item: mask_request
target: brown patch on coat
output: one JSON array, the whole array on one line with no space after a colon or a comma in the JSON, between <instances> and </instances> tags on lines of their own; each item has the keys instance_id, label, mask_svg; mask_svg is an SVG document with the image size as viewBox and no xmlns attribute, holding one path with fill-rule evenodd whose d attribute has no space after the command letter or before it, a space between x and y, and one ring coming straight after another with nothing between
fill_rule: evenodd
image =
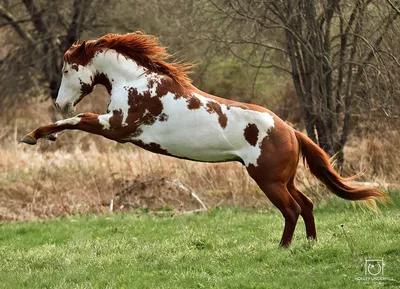
<instances>
[{"instance_id":1,"label":"brown patch on coat","mask_svg":"<svg viewBox=\"0 0 400 289\"><path fill-rule=\"evenodd\" d=\"M71 66L71 68L77 71L79 70L79 66L76 64L74 62Z\"/></svg>"},{"instance_id":2,"label":"brown patch on coat","mask_svg":"<svg viewBox=\"0 0 400 289\"><path fill-rule=\"evenodd\" d=\"M129 135L131 136L128 136L132 138L139 137L143 132L144 131L140 128L138 128L135 130L136 131Z\"/></svg>"},{"instance_id":3,"label":"brown patch on coat","mask_svg":"<svg viewBox=\"0 0 400 289\"><path fill-rule=\"evenodd\" d=\"M91 78L91 83L86 83L79 79L81 87L80 92L81 90L81 94L77 101L75 101L74 106L78 104L86 95L90 94L93 90L95 85L100 84L106 87L107 90L109 94L111 94L112 86L112 85L108 78L106 74L102 73L96 73L94 77Z\"/></svg>"},{"instance_id":4,"label":"brown patch on coat","mask_svg":"<svg viewBox=\"0 0 400 289\"><path fill-rule=\"evenodd\" d=\"M120 127L123 119L123 115L122 110L113 110L113 115L109 118L110 129L116 129Z\"/></svg>"},{"instance_id":5,"label":"brown patch on coat","mask_svg":"<svg viewBox=\"0 0 400 289\"><path fill-rule=\"evenodd\" d=\"M148 111L146 112L145 112L143 116L141 118L141 124L143 125L147 125L151 126L152 125L156 122L157 118L157 117L152 114L152 113Z\"/></svg>"},{"instance_id":6,"label":"brown patch on coat","mask_svg":"<svg viewBox=\"0 0 400 289\"><path fill-rule=\"evenodd\" d=\"M244 130L244 136L246 140L250 145L255 146L256 146L258 139L259 130L256 124L252 123L250 124L248 124Z\"/></svg>"},{"instance_id":7,"label":"brown patch on coat","mask_svg":"<svg viewBox=\"0 0 400 289\"><path fill-rule=\"evenodd\" d=\"M171 156L168 151L162 148L161 147L159 144L152 142L148 144L145 143L141 140L133 140L131 142L140 147L149 151L160 154Z\"/></svg>"},{"instance_id":8,"label":"brown patch on coat","mask_svg":"<svg viewBox=\"0 0 400 289\"><path fill-rule=\"evenodd\" d=\"M91 93L93 90L93 85L90 83L86 83L84 82L80 79L79 79L81 87L81 94L82 96L86 96L86 95Z\"/></svg>"},{"instance_id":9,"label":"brown patch on coat","mask_svg":"<svg viewBox=\"0 0 400 289\"><path fill-rule=\"evenodd\" d=\"M157 120L159 116L165 121L166 119L166 114L162 115L163 107L162 103L158 95L152 97L149 90L139 94L136 88L124 88L128 90L128 103L130 107L128 111L128 115L126 120L127 126L120 128L123 138L127 137L133 134L139 129L140 125L150 125L154 124Z\"/></svg>"},{"instance_id":10,"label":"brown patch on coat","mask_svg":"<svg viewBox=\"0 0 400 289\"><path fill-rule=\"evenodd\" d=\"M150 91L144 91L143 93L139 94L136 88L131 87L128 91L128 103L130 107L128 113L128 117L127 121L129 125L131 120L129 117L132 113L139 117L139 119L135 119L135 121L140 120L139 122L148 125L152 125L156 121L158 116L162 113L163 109L163 105L158 95L151 97Z\"/></svg>"},{"instance_id":11,"label":"brown patch on coat","mask_svg":"<svg viewBox=\"0 0 400 289\"><path fill-rule=\"evenodd\" d=\"M223 113L222 112L221 107L219 103L213 101L209 101L206 106L207 106L206 110L211 114L213 113L217 113L218 115L218 121L222 128L225 128L228 120L226 115Z\"/></svg>"},{"instance_id":12,"label":"brown patch on coat","mask_svg":"<svg viewBox=\"0 0 400 289\"><path fill-rule=\"evenodd\" d=\"M201 102L196 96L192 95L188 96L188 101L187 99L188 104L188 106L187 104L188 109L192 110L199 109L201 106Z\"/></svg>"},{"instance_id":13,"label":"brown patch on coat","mask_svg":"<svg viewBox=\"0 0 400 289\"><path fill-rule=\"evenodd\" d=\"M111 94L112 86L112 85L109 79L106 74L102 73L96 73L96 74L94 77L92 86L94 87L95 85L100 84L104 86L107 90L109 94Z\"/></svg>"},{"instance_id":14,"label":"brown patch on coat","mask_svg":"<svg viewBox=\"0 0 400 289\"><path fill-rule=\"evenodd\" d=\"M80 92L81 90L81 95L79 97L74 103L73 105L76 106L86 95L90 94L93 90L93 85L88 83L83 82L81 79L79 79L81 87Z\"/></svg>"},{"instance_id":15,"label":"brown patch on coat","mask_svg":"<svg viewBox=\"0 0 400 289\"><path fill-rule=\"evenodd\" d=\"M170 92L174 94L174 99L177 99L182 98L187 96L187 90L180 86L175 83L171 78L167 77L162 77L159 81L159 82L156 89L156 96L160 98L166 95Z\"/></svg>"},{"instance_id":16,"label":"brown patch on coat","mask_svg":"<svg viewBox=\"0 0 400 289\"><path fill-rule=\"evenodd\" d=\"M168 120L169 116L167 114L163 113L159 116L159 121L163 122Z\"/></svg>"},{"instance_id":17,"label":"brown patch on coat","mask_svg":"<svg viewBox=\"0 0 400 289\"><path fill-rule=\"evenodd\" d=\"M158 97L162 97L166 95L167 93L171 91L171 86L169 82L165 79L161 79L159 84L156 89L156 94Z\"/></svg>"}]
</instances>

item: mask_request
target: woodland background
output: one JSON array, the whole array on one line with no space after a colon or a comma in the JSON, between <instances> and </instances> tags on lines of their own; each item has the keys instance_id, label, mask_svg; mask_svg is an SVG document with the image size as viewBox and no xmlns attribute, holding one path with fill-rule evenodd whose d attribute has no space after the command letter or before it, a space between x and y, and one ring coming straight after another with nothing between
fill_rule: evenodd
<instances>
[{"instance_id":1,"label":"woodland background","mask_svg":"<svg viewBox=\"0 0 400 289\"><path fill-rule=\"evenodd\" d=\"M362 173L360 180L389 189L399 185L400 171L400 86L399 82L400 2L395 0L271 0L267 1L181 0L160 1L152 0L121 0L117 1L93 0L0 0L0 220L43 218L67 214L133 209L186 211L202 208L192 194L198 195L208 207L219 205L267 206L268 202L240 164L205 164L173 159L148 153L131 145L123 145L80 132L65 132L55 144L43 141L33 148L17 143L21 137L37 126L49 123L62 117L53 108L61 78L62 54L77 40L93 39L108 33L124 33L140 30L158 37L178 59L198 63L191 76L195 85L204 91L224 97L266 106L298 129L305 132L335 159L335 166L346 176ZM80 104L79 111L104 112L108 101L105 88L99 87ZM318 202L323 202L330 195L302 168L297 183Z\"/></svg>"}]
</instances>

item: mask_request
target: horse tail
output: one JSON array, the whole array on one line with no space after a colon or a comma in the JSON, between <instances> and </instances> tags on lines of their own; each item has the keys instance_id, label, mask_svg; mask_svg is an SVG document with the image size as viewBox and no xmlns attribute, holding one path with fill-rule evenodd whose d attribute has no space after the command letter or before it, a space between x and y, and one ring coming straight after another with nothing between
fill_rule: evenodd
<instances>
[{"instance_id":1,"label":"horse tail","mask_svg":"<svg viewBox=\"0 0 400 289\"><path fill-rule=\"evenodd\" d=\"M389 199L387 195L376 189L363 187L353 187L345 184L344 182L350 179L342 178L334 169L330 163L328 155L317 145L309 138L305 135L295 130L295 134L303 157L303 163L307 162L310 172L315 176L332 192L339 197L348 200L366 200L372 207L376 207L375 198L383 202Z\"/></svg>"}]
</instances>

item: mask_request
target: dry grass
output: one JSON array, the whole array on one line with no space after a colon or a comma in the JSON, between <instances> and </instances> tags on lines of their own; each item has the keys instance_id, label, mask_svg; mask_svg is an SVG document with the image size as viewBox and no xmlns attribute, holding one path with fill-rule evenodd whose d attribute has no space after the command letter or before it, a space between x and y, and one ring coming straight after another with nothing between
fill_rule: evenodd
<instances>
[{"instance_id":1,"label":"dry grass","mask_svg":"<svg viewBox=\"0 0 400 289\"><path fill-rule=\"evenodd\" d=\"M152 183L160 183L159 180L163 179L182 184L187 188L193 189L207 205L212 206L216 201L220 205L245 205L252 206L268 202L261 193L240 164L208 164L185 161L162 156L150 153L137 148L132 145L121 145L96 137L86 141L83 133L72 133L78 138L73 141L66 141L65 147L57 150L47 150L51 145L42 143L35 147L30 147L20 144L1 149L2 158L1 162L2 172L0 195L2 210L7 210L0 213L5 218L17 219L22 218L42 217L79 212L101 211L108 208L109 201L119 193L132 185L130 181L135 180L145 186L135 194L140 194L141 200L136 204L156 209L172 204L162 205L162 199L166 197L166 187L159 185L150 190ZM152 199L160 197L160 202L143 204L143 198ZM84 145L80 145L78 139L84 140ZM68 138L61 137L60 142ZM180 191L177 184L175 191ZM191 196L189 191L186 196Z\"/></svg>"},{"instance_id":2,"label":"dry grass","mask_svg":"<svg viewBox=\"0 0 400 289\"><path fill-rule=\"evenodd\" d=\"M201 208L200 204L191 197L190 191L193 190L208 206L221 205L248 206L267 205L268 201L240 164L233 163L217 164L197 163L149 153L130 144L119 144L97 136L75 131L63 133L55 143L41 141L34 147L18 143L21 137L35 127L51 122L51 115L48 111L49 102L23 104L15 112L14 121L7 120L1 131L0 164L1 173L0 182L0 219L22 219L41 218L74 213L100 212L108 210L110 201L115 200L114 209L136 207L154 209L179 209L183 210ZM89 98L82 104L81 111L101 111L96 106L106 106L101 98L93 108ZM140 184L139 189L132 190L132 181ZM179 187L180 183L190 190L183 190ZM124 197L117 194L125 191ZM37 113L43 110L47 113Z\"/></svg>"},{"instance_id":3,"label":"dry grass","mask_svg":"<svg viewBox=\"0 0 400 289\"><path fill-rule=\"evenodd\" d=\"M393 130L388 129L380 134L368 134L362 138L352 139L350 140L346 149L346 155L347 157L344 170L351 172L364 172L363 180L378 180L379 182L389 184L399 182L400 178L400 146L397 145L400 143L400 136L398 128Z\"/></svg>"},{"instance_id":4,"label":"dry grass","mask_svg":"<svg viewBox=\"0 0 400 289\"><path fill-rule=\"evenodd\" d=\"M241 206L268 206L269 202L249 176L243 166L237 163L213 164L200 163L181 160L149 153L130 144L118 144L100 137L76 131L63 133L55 144L43 140L33 147L18 143L19 138L36 127L51 122L50 103L31 100L5 112L1 115L0 144L0 219L13 220L43 218L69 214L109 211L110 200L114 202L113 210L138 208L156 210L192 210L202 207L190 194L191 189L210 207L218 205ZM386 138L366 138L359 144L350 142L347 152L349 156L345 169L345 175L361 172L365 172L363 179L378 182L392 183L396 181L396 176L400 175L396 164L400 163L399 151L392 144L400 142L399 133L392 133ZM318 202L324 199L327 194L316 180L300 167L298 185L311 194L313 199ZM101 112L106 105L107 101L102 90L82 102L80 111L90 111ZM183 184L188 190L182 188L179 184Z\"/></svg>"}]
</instances>

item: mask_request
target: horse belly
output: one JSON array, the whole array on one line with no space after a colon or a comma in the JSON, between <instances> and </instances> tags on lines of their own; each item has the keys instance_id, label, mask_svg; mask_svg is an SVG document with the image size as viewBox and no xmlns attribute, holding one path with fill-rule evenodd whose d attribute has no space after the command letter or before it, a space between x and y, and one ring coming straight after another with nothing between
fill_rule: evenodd
<instances>
[{"instance_id":1,"label":"horse belly","mask_svg":"<svg viewBox=\"0 0 400 289\"><path fill-rule=\"evenodd\" d=\"M218 104L221 110L220 113L209 110L209 103L217 104L214 100L207 99L197 94L194 95L201 101L201 105L195 109L190 109L187 101L184 97L176 99L174 94L169 93L162 98L163 108L163 112L166 116L161 120L159 119L151 125L144 125L140 126L142 133L134 139L146 144L154 144L158 146L169 154L174 156L201 161L212 162L235 160L239 160L247 164L256 162L261 153L260 146L262 140L274 125L273 117L267 113L248 110L236 107L228 107L223 104ZM245 135L246 128L251 124L256 125L259 131L257 134L257 139L255 144L250 144ZM225 122L221 122L221 116L224 116Z\"/></svg>"},{"instance_id":2,"label":"horse belly","mask_svg":"<svg viewBox=\"0 0 400 289\"><path fill-rule=\"evenodd\" d=\"M147 144L153 143L157 144L171 155L195 160L212 162L232 160L238 159L236 148L228 143L230 142L218 123L218 119L210 116L204 115L200 112L195 112L180 114L175 112L174 114L169 114L167 121L162 122L158 121L151 126L142 127L143 133L137 138Z\"/></svg>"}]
</instances>

